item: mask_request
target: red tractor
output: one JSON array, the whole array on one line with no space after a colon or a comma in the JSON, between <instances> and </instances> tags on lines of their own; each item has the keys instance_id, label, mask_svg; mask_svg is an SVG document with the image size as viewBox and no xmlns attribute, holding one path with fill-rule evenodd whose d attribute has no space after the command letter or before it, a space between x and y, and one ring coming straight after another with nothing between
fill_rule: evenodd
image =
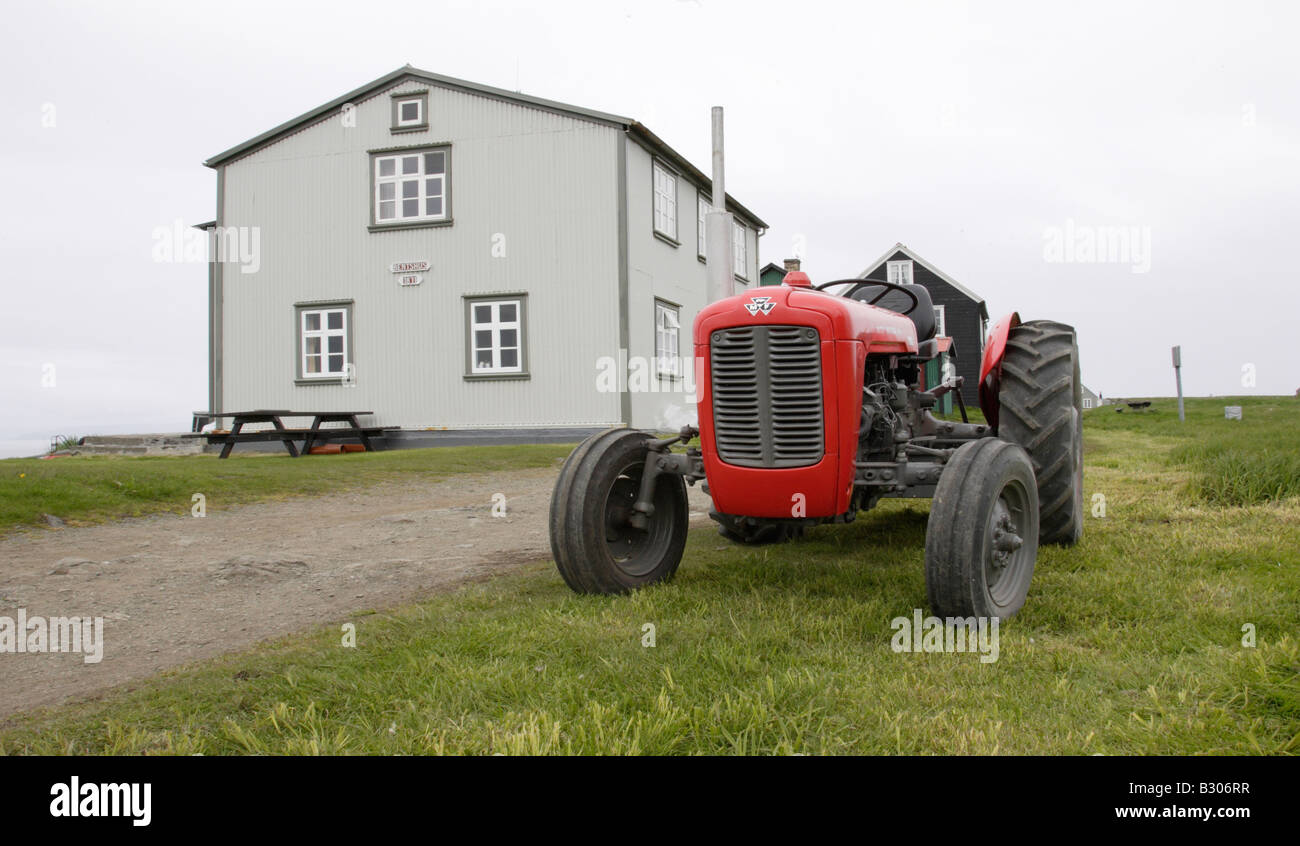
<instances>
[{"instance_id":1,"label":"red tractor","mask_svg":"<svg viewBox=\"0 0 1300 846\"><path fill-rule=\"evenodd\" d=\"M1074 544L1080 538L1083 516L1081 402L1078 349L1073 327L1046 321L1022 322L1014 312L993 325L983 355L979 396L986 423L969 422L958 390L962 422L937 419L930 412L945 392L961 387L957 378L925 391L919 387L924 365L938 355L934 309L925 287L862 279L842 280L812 287L805 273L791 272L781 285L747 292L708 305L693 322L699 424L666 439L623 427L589 437L567 458L554 488L550 515L551 550L563 579L577 593L621 593L671 578L680 563L688 529L687 483L704 482L722 533L740 543L786 541L814 524L848 522L886 497L932 497L924 556L931 613L941 617L1010 617L1024 604L1040 543Z\"/></svg>"}]
</instances>

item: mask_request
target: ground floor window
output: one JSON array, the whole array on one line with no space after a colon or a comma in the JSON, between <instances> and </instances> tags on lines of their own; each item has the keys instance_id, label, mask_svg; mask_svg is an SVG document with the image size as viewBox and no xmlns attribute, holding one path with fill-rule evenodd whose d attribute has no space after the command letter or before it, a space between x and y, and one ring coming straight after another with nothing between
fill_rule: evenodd
<instances>
[{"instance_id":1,"label":"ground floor window","mask_svg":"<svg viewBox=\"0 0 1300 846\"><path fill-rule=\"evenodd\" d=\"M339 380L346 375L351 358L351 301L323 303L303 303L295 306L298 337L298 380Z\"/></svg>"},{"instance_id":2,"label":"ground floor window","mask_svg":"<svg viewBox=\"0 0 1300 846\"><path fill-rule=\"evenodd\" d=\"M526 295L466 297L467 345L467 376L515 376L526 374Z\"/></svg>"},{"instance_id":3,"label":"ground floor window","mask_svg":"<svg viewBox=\"0 0 1300 846\"><path fill-rule=\"evenodd\" d=\"M679 359L680 329L679 306L663 300L655 300L655 345L656 373L661 378L677 378L681 375Z\"/></svg>"}]
</instances>

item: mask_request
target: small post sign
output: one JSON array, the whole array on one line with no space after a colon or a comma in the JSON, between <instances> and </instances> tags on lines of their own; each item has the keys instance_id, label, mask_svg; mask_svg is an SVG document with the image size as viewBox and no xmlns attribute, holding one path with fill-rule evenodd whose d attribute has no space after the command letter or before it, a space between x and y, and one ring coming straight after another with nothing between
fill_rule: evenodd
<instances>
[{"instance_id":1,"label":"small post sign","mask_svg":"<svg viewBox=\"0 0 1300 846\"><path fill-rule=\"evenodd\" d=\"M1172 347L1172 360L1175 371L1177 388L1179 418L1180 422L1185 421L1185 416L1183 395L1181 383L1181 345Z\"/></svg>"}]
</instances>

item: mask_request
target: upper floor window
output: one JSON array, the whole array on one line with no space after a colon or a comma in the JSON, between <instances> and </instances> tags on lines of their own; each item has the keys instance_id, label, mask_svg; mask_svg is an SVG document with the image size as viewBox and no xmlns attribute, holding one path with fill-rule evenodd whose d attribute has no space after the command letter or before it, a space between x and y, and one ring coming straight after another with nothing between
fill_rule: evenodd
<instances>
[{"instance_id":1,"label":"upper floor window","mask_svg":"<svg viewBox=\"0 0 1300 846\"><path fill-rule=\"evenodd\" d=\"M428 91L423 91L392 94L392 119L391 130L398 131L419 130L428 128Z\"/></svg>"},{"instance_id":2,"label":"upper floor window","mask_svg":"<svg viewBox=\"0 0 1300 846\"><path fill-rule=\"evenodd\" d=\"M654 218L654 231L674 241L677 240L677 175L656 161L653 166Z\"/></svg>"},{"instance_id":3,"label":"upper floor window","mask_svg":"<svg viewBox=\"0 0 1300 846\"><path fill-rule=\"evenodd\" d=\"M697 255L702 258L706 257L706 216L714 211L711 202L706 199L702 191L698 194L697 211Z\"/></svg>"},{"instance_id":4,"label":"upper floor window","mask_svg":"<svg viewBox=\"0 0 1300 846\"><path fill-rule=\"evenodd\" d=\"M936 325L936 334L939 336L947 336L946 329L945 305L938 305L933 307L934 309Z\"/></svg>"},{"instance_id":5,"label":"upper floor window","mask_svg":"<svg viewBox=\"0 0 1300 846\"><path fill-rule=\"evenodd\" d=\"M381 154L372 154L373 170L373 223L378 225L447 220L449 216L449 165L450 151L446 147Z\"/></svg>"},{"instance_id":6,"label":"upper floor window","mask_svg":"<svg viewBox=\"0 0 1300 846\"><path fill-rule=\"evenodd\" d=\"M743 225L733 222L733 271L736 276L748 281L747 244L747 230Z\"/></svg>"},{"instance_id":7,"label":"upper floor window","mask_svg":"<svg viewBox=\"0 0 1300 846\"><path fill-rule=\"evenodd\" d=\"M887 281L899 285L913 284L913 262L909 260L887 261Z\"/></svg>"}]
</instances>

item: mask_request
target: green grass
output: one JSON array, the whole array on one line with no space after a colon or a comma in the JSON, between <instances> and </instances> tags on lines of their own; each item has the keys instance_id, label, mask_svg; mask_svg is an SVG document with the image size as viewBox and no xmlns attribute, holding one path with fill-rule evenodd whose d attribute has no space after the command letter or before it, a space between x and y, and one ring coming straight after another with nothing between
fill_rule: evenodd
<instances>
[{"instance_id":1,"label":"green grass","mask_svg":"<svg viewBox=\"0 0 1300 846\"><path fill-rule=\"evenodd\" d=\"M167 457L126 457L106 456L0 460L0 536L22 526L42 525L42 514L52 514L74 525L156 513L189 513L194 493L202 493L210 510L264 500L324 493L386 482L412 479L429 480L457 473L548 466L567 455L572 445L524 445L493 447L448 447L291 458L286 454L238 454L222 461L211 455Z\"/></svg>"},{"instance_id":2,"label":"green grass","mask_svg":"<svg viewBox=\"0 0 1300 846\"><path fill-rule=\"evenodd\" d=\"M161 677L99 700L16 717L0 733L0 751L11 753L663 753L667 754L796 753L1294 754L1300 751L1300 502L1294 497L1241 507L1207 502L1194 488L1200 460L1176 456L1181 446L1249 434L1282 451L1292 424L1285 400L1245 400L1247 425L1212 419L1220 400L1191 401L1183 428L1163 401L1146 417L1094 410L1085 416L1088 503L1105 502L1105 517L1090 517L1080 546L1042 549L1028 605L1001 629L1000 659L987 665L972 654L896 654L890 650L890 620L927 604L922 570L926 503L891 501L851 525L818 527L802 543L745 549L722 542L711 529L694 530L675 581L626 597L579 597L568 592L551 566L538 566L399 610L357 617L357 648L341 647L339 624ZM656 647L641 645L646 623L656 626ZM1242 646L1244 624L1255 626L1257 646Z\"/></svg>"}]
</instances>

